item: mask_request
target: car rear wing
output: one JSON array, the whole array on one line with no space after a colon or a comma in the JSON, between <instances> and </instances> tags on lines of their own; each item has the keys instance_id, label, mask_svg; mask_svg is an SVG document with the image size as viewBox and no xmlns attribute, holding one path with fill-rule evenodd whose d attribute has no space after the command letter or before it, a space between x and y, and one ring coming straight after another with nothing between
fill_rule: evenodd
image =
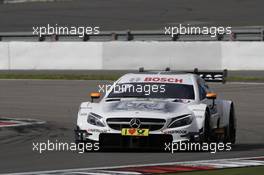
<instances>
[{"instance_id":1,"label":"car rear wing","mask_svg":"<svg viewBox=\"0 0 264 175\"><path fill-rule=\"evenodd\" d=\"M226 80L228 73L227 69L225 69L222 71L199 71L198 68L195 68L193 72L189 72L189 73L193 73L198 75L202 78L207 82L220 82L225 83L226 81Z\"/></svg>"},{"instance_id":2,"label":"car rear wing","mask_svg":"<svg viewBox=\"0 0 264 175\"><path fill-rule=\"evenodd\" d=\"M146 71L142 66L140 69L139 67L139 72L149 72L158 73L162 72L163 73L191 73L199 75L202 78L207 82L221 82L225 84L228 73L227 69L225 69L222 71L199 71L198 68L196 68L192 71L171 71L169 67L168 67L163 71Z\"/></svg>"}]
</instances>

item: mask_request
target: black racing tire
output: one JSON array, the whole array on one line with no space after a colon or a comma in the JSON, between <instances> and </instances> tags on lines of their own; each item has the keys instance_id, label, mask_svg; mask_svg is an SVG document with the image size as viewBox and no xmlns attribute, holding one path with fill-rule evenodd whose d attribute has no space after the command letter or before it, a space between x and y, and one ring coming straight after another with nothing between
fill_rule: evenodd
<instances>
[{"instance_id":1,"label":"black racing tire","mask_svg":"<svg viewBox=\"0 0 264 175\"><path fill-rule=\"evenodd\" d=\"M80 130L81 129L77 126L75 130L74 129L75 143L78 148L83 148L85 146L86 149L86 144L87 144L91 145L89 146L88 147L89 150L85 149L85 152L93 152L93 150L90 150L90 147L92 147L91 144L94 145L99 143L98 141L90 140L91 139L87 139L85 138L84 140L83 136L79 136L78 133ZM94 151L99 151L100 149L100 148L96 150Z\"/></svg>"},{"instance_id":2,"label":"black racing tire","mask_svg":"<svg viewBox=\"0 0 264 175\"><path fill-rule=\"evenodd\" d=\"M202 142L209 143L211 142L211 138L212 132L210 125L210 114L208 110L207 109L205 115L204 128L202 136Z\"/></svg>"},{"instance_id":3,"label":"black racing tire","mask_svg":"<svg viewBox=\"0 0 264 175\"><path fill-rule=\"evenodd\" d=\"M80 131L80 129L77 125L76 128L74 130L74 135L75 143L77 144L81 142L81 137L78 135L78 131Z\"/></svg>"},{"instance_id":4,"label":"black racing tire","mask_svg":"<svg viewBox=\"0 0 264 175\"><path fill-rule=\"evenodd\" d=\"M225 135L224 142L226 143L230 143L235 144L236 140L236 132L235 117L235 113L234 106L232 103L230 110L229 123L227 127L225 129Z\"/></svg>"},{"instance_id":5,"label":"black racing tire","mask_svg":"<svg viewBox=\"0 0 264 175\"><path fill-rule=\"evenodd\" d=\"M230 142L233 144L235 144L236 140L236 127L235 114L234 105L232 104L230 111L230 118L229 120L230 126L229 130L230 128Z\"/></svg>"}]
</instances>

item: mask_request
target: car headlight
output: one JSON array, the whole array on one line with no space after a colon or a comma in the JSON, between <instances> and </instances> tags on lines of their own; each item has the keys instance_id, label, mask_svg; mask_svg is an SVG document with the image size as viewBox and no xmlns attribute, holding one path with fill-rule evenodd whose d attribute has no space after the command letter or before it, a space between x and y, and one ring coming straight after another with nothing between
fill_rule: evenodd
<instances>
[{"instance_id":1,"label":"car headlight","mask_svg":"<svg viewBox=\"0 0 264 175\"><path fill-rule=\"evenodd\" d=\"M87 120L87 121L89 124L101 127L104 127L105 126L103 120L102 122L102 117L101 116L94 113L89 113Z\"/></svg>"},{"instance_id":2,"label":"car headlight","mask_svg":"<svg viewBox=\"0 0 264 175\"><path fill-rule=\"evenodd\" d=\"M174 128L183 126L191 124L193 119L191 114L187 114L185 115L179 116L172 119L172 120L168 126L168 128Z\"/></svg>"}]
</instances>

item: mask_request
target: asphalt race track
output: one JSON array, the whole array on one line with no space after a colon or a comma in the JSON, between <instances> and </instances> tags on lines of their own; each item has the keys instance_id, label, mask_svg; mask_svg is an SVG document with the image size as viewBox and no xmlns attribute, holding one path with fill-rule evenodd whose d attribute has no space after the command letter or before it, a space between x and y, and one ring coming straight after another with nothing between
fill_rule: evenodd
<instances>
[{"instance_id":1,"label":"asphalt race track","mask_svg":"<svg viewBox=\"0 0 264 175\"><path fill-rule=\"evenodd\" d=\"M176 0L126 0L125 2L122 0L77 0L57 2L39 2L29 3L7 4L1 4L2 1L0 0L0 32L16 32L21 31L26 32L31 32L33 26L47 26L47 24L65 26L99 26L101 31L112 30L163 30L165 25L176 25L179 23L191 24L214 25L248 26L259 26L263 25L263 19L264 13L263 8L264 4L264 0Z\"/></svg>"},{"instance_id":2,"label":"asphalt race track","mask_svg":"<svg viewBox=\"0 0 264 175\"><path fill-rule=\"evenodd\" d=\"M65 142L69 142L73 141L73 129L75 125L76 116L80 102L89 100L87 94L91 91L98 90L97 84L108 83L105 81L79 81L25 80L0 80L0 117L33 118L47 121L46 125L35 127L30 127L4 130L0 130L0 173L34 171L61 169L112 166L134 164L153 163L195 160L202 160L222 158L230 158L260 156L264 156L264 120L263 116L264 110L262 101L264 98L264 84L214 84L211 86L218 93L220 98L232 99L236 105L236 112L238 120L238 142L231 152L219 152L215 154L207 152L180 152L175 154L156 152L149 152L145 153L135 152L97 152L81 154L74 152L67 151L57 152L45 152L41 154L32 151L33 147L32 142L47 142L47 139Z\"/></svg>"}]
</instances>

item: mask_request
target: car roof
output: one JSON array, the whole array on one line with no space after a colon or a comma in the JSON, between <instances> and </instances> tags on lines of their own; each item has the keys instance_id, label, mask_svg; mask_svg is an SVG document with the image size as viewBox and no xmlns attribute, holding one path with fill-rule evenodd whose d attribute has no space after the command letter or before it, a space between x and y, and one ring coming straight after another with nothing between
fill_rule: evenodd
<instances>
[{"instance_id":1,"label":"car roof","mask_svg":"<svg viewBox=\"0 0 264 175\"><path fill-rule=\"evenodd\" d=\"M129 73L122 76L117 82L118 83L162 83L168 83L183 84L192 85L194 84L194 80L196 75L194 74L182 72L162 71L149 71L149 72Z\"/></svg>"}]
</instances>

